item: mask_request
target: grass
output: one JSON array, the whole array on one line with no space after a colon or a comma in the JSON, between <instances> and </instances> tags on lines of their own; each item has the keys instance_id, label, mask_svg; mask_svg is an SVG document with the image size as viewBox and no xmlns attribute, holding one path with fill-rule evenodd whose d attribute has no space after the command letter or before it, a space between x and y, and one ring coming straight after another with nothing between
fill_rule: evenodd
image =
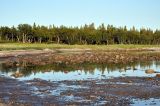
<instances>
[{"instance_id":1,"label":"grass","mask_svg":"<svg viewBox=\"0 0 160 106\"><path fill-rule=\"evenodd\" d=\"M81 49L86 49L99 50L103 50L118 49L129 49L134 48L132 49L137 48L147 48L160 47L160 45L132 45L134 44L128 45L121 44L117 45L74 45L58 44L46 44L42 43L44 44L36 43L32 44L28 43L0 43L0 49L1 51L6 50L22 50L35 49L39 50L47 48L50 49L76 49L74 48Z\"/></svg>"}]
</instances>

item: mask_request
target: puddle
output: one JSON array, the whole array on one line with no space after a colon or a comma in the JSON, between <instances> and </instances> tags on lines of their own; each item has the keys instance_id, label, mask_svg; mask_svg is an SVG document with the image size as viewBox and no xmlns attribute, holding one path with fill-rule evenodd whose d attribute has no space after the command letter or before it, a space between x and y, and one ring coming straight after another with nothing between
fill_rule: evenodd
<instances>
[{"instance_id":1,"label":"puddle","mask_svg":"<svg viewBox=\"0 0 160 106\"><path fill-rule=\"evenodd\" d=\"M51 96L58 96L56 97L60 96L62 96L60 95L68 90L73 90L73 91L77 89L85 89L85 90L89 88L87 86L75 85L67 85L62 83L60 84L56 87L44 86L46 87L37 86L33 85L30 89L31 89L33 95L37 95L41 97L45 97L50 95Z\"/></svg>"},{"instance_id":2,"label":"puddle","mask_svg":"<svg viewBox=\"0 0 160 106\"><path fill-rule=\"evenodd\" d=\"M101 85L102 84L107 85L105 84L110 84L123 85L137 85L135 86L139 85L138 86L142 85L146 85L142 83L134 83L130 82L132 83L128 82L130 83L120 82L98 82L95 84L100 84Z\"/></svg>"},{"instance_id":3,"label":"puddle","mask_svg":"<svg viewBox=\"0 0 160 106\"><path fill-rule=\"evenodd\" d=\"M80 97L76 97L72 95L68 96L63 96L58 100L63 101L67 101L71 102L72 101L77 101L82 100L84 99Z\"/></svg>"},{"instance_id":4,"label":"puddle","mask_svg":"<svg viewBox=\"0 0 160 106\"><path fill-rule=\"evenodd\" d=\"M37 78L44 80L53 81L72 80L84 80L101 79L105 79L117 77L135 76L140 77L152 77L156 75L155 73L153 74L146 74L145 71L147 69L153 69L157 71L158 72L160 72L160 62L157 62L154 61L150 62L139 62L125 65L121 64L81 64L76 66L64 65L58 65L42 66L44 67L38 66L23 68L20 67L16 68L9 68L5 67L2 65L0 65L0 74L9 77L16 78L20 80L31 80ZM17 72L18 74L16 77L14 76Z\"/></svg>"},{"instance_id":5,"label":"puddle","mask_svg":"<svg viewBox=\"0 0 160 106\"><path fill-rule=\"evenodd\" d=\"M160 99L157 99L151 98L147 100L137 99L133 99L132 103L133 102L134 103L130 105L133 106L160 106Z\"/></svg>"}]
</instances>

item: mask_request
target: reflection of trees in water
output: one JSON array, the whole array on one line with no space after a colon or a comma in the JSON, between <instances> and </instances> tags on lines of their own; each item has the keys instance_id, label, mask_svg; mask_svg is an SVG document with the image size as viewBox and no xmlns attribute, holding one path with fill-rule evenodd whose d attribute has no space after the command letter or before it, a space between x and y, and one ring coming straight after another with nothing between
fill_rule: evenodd
<instances>
[{"instance_id":1,"label":"reflection of trees in water","mask_svg":"<svg viewBox=\"0 0 160 106\"><path fill-rule=\"evenodd\" d=\"M87 73L94 74L94 71L97 70L101 71L103 75L104 71L108 71L108 73L115 71L127 71L125 70L129 69L133 70L137 68L136 67L140 66L142 69L148 67L146 68L150 68L153 64L157 67L159 67L160 65L160 61L155 62L151 61L147 61L145 62L139 62L124 64L94 64L89 63L77 64L68 65L61 63L63 64L51 64L43 66L36 66L20 67L9 67L5 64L0 64L0 69L2 73L10 73L8 72L16 73L17 71L21 73L22 74L26 77L27 76L31 76L29 75L38 73L42 72L40 73L51 72L52 70L53 74L55 72L62 72L66 73L75 71L79 70L85 72L83 73Z\"/></svg>"},{"instance_id":2,"label":"reflection of trees in water","mask_svg":"<svg viewBox=\"0 0 160 106\"><path fill-rule=\"evenodd\" d=\"M156 67L156 68L160 68L160 61L158 61L154 63Z\"/></svg>"},{"instance_id":3,"label":"reflection of trees in water","mask_svg":"<svg viewBox=\"0 0 160 106\"><path fill-rule=\"evenodd\" d=\"M160 61L146 61L144 62L139 62L139 64L141 68L141 69L150 68L154 65L158 68L159 66L160 68Z\"/></svg>"}]
</instances>

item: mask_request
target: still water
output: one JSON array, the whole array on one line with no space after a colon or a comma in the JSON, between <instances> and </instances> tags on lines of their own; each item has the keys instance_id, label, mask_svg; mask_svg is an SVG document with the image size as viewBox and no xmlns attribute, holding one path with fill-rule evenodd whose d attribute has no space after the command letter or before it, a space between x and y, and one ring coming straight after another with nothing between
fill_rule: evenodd
<instances>
[{"instance_id":1,"label":"still water","mask_svg":"<svg viewBox=\"0 0 160 106\"><path fill-rule=\"evenodd\" d=\"M39 66L21 67L7 67L5 64L1 64L0 67L0 74L5 76L15 78L21 80L31 80L35 78L39 78L45 80L55 81L70 80L84 80L101 79L105 79L109 78L130 76L145 77L153 77L156 75L154 74L149 74L145 73L145 70L148 69L153 69L158 72L160 72L160 62L158 61L150 61L148 62L140 62L125 64L91 64L87 63L75 65L56 64L54 64L43 66ZM15 73L16 75L18 73L19 75L15 77Z\"/></svg>"}]
</instances>

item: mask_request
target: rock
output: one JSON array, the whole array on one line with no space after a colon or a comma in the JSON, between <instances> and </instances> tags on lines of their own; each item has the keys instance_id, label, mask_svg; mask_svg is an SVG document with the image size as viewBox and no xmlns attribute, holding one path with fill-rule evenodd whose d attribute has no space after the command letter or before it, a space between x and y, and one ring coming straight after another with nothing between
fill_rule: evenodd
<instances>
[{"instance_id":1,"label":"rock","mask_svg":"<svg viewBox=\"0 0 160 106\"><path fill-rule=\"evenodd\" d=\"M69 73L67 72L69 71L64 71L65 74Z\"/></svg>"},{"instance_id":2,"label":"rock","mask_svg":"<svg viewBox=\"0 0 160 106\"><path fill-rule=\"evenodd\" d=\"M91 100L92 99L96 99L98 97L94 95L90 95Z\"/></svg>"},{"instance_id":3,"label":"rock","mask_svg":"<svg viewBox=\"0 0 160 106\"><path fill-rule=\"evenodd\" d=\"M156 74L156 77L160 78L160 74Z\"/></svg>"},{"instance_id":4,"label":"rock","mask_svg":"<svg viewBox=\"0 0 160 106\"><path fill-rule=\"evenodd\" d=\"M121 56L118 55L116 55L116 59L117 59Z\"/></svg>"},{"instance_id":5,"label":"rock","mask_svg":"<svg viewBox=\"0 0 160 106\"><path fill-rule=\"evenodd\" d=\"M46 48L47 49L43 49L43 51L50 51L50 49Z\"/></svg>"},{"instance_id":6,"label":"rock","mask_svg":"<svg viewBox=\"0 0 160 106\"><path fill-rule=\"evenodd\" d=\"M16 65L17 67L21 65L17 63Z\"/></svg>"},{"instance_id":7,"label":"rock","mask_svg":"<svg viewBox=\"0 0 160 106\"><path fill-rule=\"evenodd\" d=\"M18 57L18 55L13 55L16 57Z\"/></svg>"},{"instance_id":8,"label":"rock","mask_svg":"<svg viewBox=\"0 0 160 106\"><path fill-rule=\"evenodd\" d=\"M146 79L148 80L154 80L154 79L150 77L148 78Z\"/></svg>"},{"instance_id":9,"label":"rock","mask_svg":"<svg viewBox=\"0 0 160 106\"><path fill-rule=\"evenodd\" d=\"M10 76L12 76L16 78L22 77L23 75L23 74L19 72L15 72L15 73Z\"/></svg>"},{"instance_id":10,"label":"rock","mask_svg":"<svg viewBox=\"0 0 160 106\"><path fill-rule=\"evenodd\" d=\"M152 69L148 69L144 71L146 72L144 73L151 74L157 72Z\"/></svg>"},{"instance_id":11,"label":"rock","mask_svg":"<svg viewBox=\"0 0 160 106\"><path fill-rule=\"evenodd\" d=\"M132 83L132 81L128 81L128 83Z\"/></svg>"},{"instance_id":12,"label":"rock","mask_svg":"<svg viewBox=\"0 0 160 106\"><path fill-rule=\"evenodd\" d=\"M137 68L133 67L133 70L139 70Z\"/></svg>"}]
</instances>

